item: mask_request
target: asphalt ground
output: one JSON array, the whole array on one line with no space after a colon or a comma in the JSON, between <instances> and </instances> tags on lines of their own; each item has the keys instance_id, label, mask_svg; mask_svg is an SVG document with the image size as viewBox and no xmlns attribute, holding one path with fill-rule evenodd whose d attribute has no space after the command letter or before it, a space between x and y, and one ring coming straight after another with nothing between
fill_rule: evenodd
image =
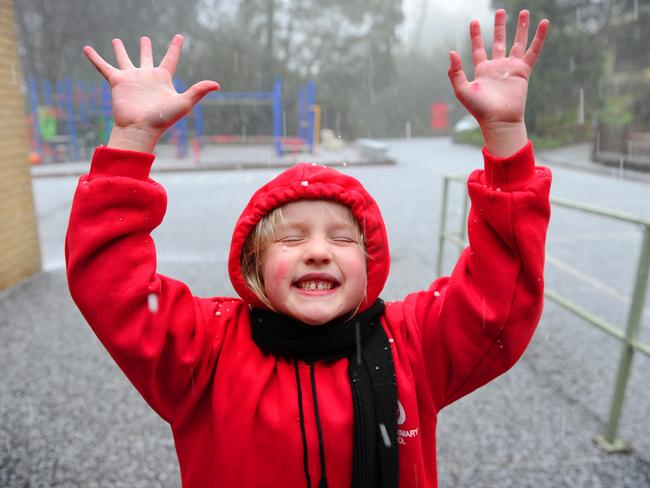
<instances>
[{"instance_id":1,"label":"asphalt ground","mask_svg":"<svg viewBox=\"0 0 650 488\"><path fill-rule=\"evenodd\" d=\"M146 405L99 344L70 299L62 266L63 238L76 177L40 177L33 182L45 271L0 294L0 487L179 487L179 474L170 429ZM621 344L548 300L539 328L525 355L511 371L441 412L438 435L440 487L575 487L650 488L650 359L639 354L635 356L619 433L634 449L628 454L605 454L593 441L593 436L604 432ZM380 204L388 227L393 269L382 297L393 300L426 286L434 277L442 174L467 172L481 163L478 149L453 145L446 138L388 142L395 165L344 168L347 172L361 179ZM186 281L197 295L232 295L226 272L227 250L234 220L252 192L280 170L270 168L253 170L159 173L154 177L168 189L169 201L167 218L155 232L160 272ZM624 326L640 243L639 229L554 207L548 239L546 285L616 324ZM605 174L573 169L551 162L554 174L553 195L645 217L650 216L649 184L617 174ZM641 338L650 343L650 300L646 299ZM451 224L460 214L460 185L452 191ZM445 270L452 268L456 255L452 245L445 248ZM576 165L576 148L569 148L564 157ZM556 162L564 156L554 152Z\"/></svg>"}]
</instances>

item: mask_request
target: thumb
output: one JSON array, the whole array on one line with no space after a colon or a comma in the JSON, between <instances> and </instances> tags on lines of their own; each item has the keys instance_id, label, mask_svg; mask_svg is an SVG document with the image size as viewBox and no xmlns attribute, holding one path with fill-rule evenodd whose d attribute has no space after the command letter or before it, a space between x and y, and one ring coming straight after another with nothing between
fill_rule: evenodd
<instances>
[{"instance_id":1,"label":"thumb","mask_svg":"<svg viewBox=\"0 0 650 488\"><path fill-rule=\"evenodd\" d=\"M190 106L195 106L208 92L220 90L220 86L217 82L204 80L197 83L193 85L185 91L182 95L183 98L185 98Z\"/></svg>"}]
</instances>

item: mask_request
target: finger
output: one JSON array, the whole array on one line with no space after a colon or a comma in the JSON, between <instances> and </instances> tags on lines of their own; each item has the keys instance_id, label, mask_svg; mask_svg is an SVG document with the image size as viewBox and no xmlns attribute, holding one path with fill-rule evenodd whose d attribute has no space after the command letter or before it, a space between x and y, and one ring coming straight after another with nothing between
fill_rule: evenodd
<instances>
[{"instance_id":1,"label":"finger","mask_svg":"<svg viewBox=\"0 0 650 488\"><path fill-rule=\"evenodd\" d=\"M220 90L220 86L217 82L205 80L197 83L193 85L181 95L187 101L188 105L192 107L198 103L206 94L212 91Z\"/></svg>"},{"instance_id":2,"label":"finger","mask_svg":"<svg viewBox=\"0 0 650 488\"><path fill-rule=\"evenodd\" d=\"M182 35L176 34L172 40L166 54L161 62L159 67L168 71L172 75L174 74L179 60L181 52L184 39Z\"/></svg>"},{"instance_id":3,"label":"finger","mask_svg":"<svg viewBox=\"0 0 650 488\"><path fill-rule=\"evenodd\" d=\"M510 52L510 56L519 58L523 58L526 48L528 36L529 14L528 10L522 10L519 14L517 28L513 45Z\"/></svg>"},{"instance_id":4,"label":"finger","mask_svg":"<svg viewBox=\"0 0 650 488\"><path fill-rule=\"evenodd\" d=\"M144 36L140 38L140 68L153 68L153 61L152 46L151 41L148 37Z\"/></svg>"},{"instance_id":5,"label":"finger","mask_svg":"<svg viewBox=\"0 0 650 488\"><path fill-rule=\"evenodd\" d=\"M102 58L91 46L84 46L83 51L86 56L93 65L106 80L109 80L109 78L116 69Z\"/></svg>"},{"instance_id":6,"label":"finger","mask_svg":"<svg viewBox=\"0 0 650 488\"><path fill-rule=\"evenodd\" d=\"M472 58L474 66L476 66L487 59L487 55L483 46L481 31L479 21L473 20L470 24L470 37L472 52Z\"/></svg>"},{"instance_id":7,"label":"finger","mask_svg":"<svg viewBox=\"0 0 650 488\"><path fill-rule=\"evenodd\" d=\"M504 58L506 54L506 12L502 8L496 11L494 19L494 33L492 51L492 59Z\"/></svg>"},{"instance_id":8,"label":"finger","mask_svg":"<svg viewBox=\"0 0 650 488\"><path fill-rule=\"evenodd\" d=\"M120 39L113 39L112 44L115 55L118 65L120 69L129 69L134 67L122 42Z\"/></svg>"},{"instance_id":9,"label":"finger","mask_svg":"<svg viewBox=\"0 0 650 488\"><path fill-rule=\"evenodd\" d=\"M546 18L538 24L535 36L531 44L524 57L524 61L532 68L535 64L542 50L545 39L548 31L549 26L549 22Z\"/></svg>"},{"instance_id":10,"label":"finger","mask_svg":"<svg viewBox=\"0 0 650 488\"><path fill-rule=\"evenodd\" d=\"M454 92L458 92L463 85L467 84L467 78L462 68L462 62L460 57L456 51L452 51L449 53L450 59L450 63L448 71L448 75L453 88Z\"/></svg>"}]
</instances>

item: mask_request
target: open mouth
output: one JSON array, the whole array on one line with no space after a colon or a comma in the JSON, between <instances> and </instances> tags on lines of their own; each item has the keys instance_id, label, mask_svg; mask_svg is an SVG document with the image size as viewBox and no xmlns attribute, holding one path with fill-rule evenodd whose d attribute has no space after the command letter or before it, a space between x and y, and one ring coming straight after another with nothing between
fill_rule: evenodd
<instances>
[{"instance_id":1,"label":"open mouth","mask_svg":"<svg viewBox=\"0 0 650 488\"><path fill-rule=\"evenodd\" d=\"M301 290L308 291L328 291L333 289L339 286L338 283L330 281L310 280L306 280L293 283L295 284L292 285Z\"/></svg>"},{"instance_id":2,"label":"open mouth","mask_svg":"<svg viewBox=\"0 0 650 488\"><path fill-rule=\"evenodd\" d=\"M292 284L299 292L310 295L322 295L334 293L336 289L340 286L340 283L334 274L318 272L319 273L307 273L299 276Z\"/></svg>"}]
</instances>

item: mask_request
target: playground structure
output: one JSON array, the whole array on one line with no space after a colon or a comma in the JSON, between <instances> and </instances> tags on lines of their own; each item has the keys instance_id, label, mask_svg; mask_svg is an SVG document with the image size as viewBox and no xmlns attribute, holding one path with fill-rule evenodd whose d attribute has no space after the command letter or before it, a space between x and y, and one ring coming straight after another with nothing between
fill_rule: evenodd
<instances>
[{"instance_id":1,"label":"playground structure","mask_svg":"<svg viewBox=\"0 0 650 488\"><path fill-rule=\"evenodd\" d=\"M193 108L192 112L175 123L169 130L168 139L176 148L176 158L186 158L191 148L193 161L200 162L202 146L210 144L271 144L277 157L287 153L314 152L319 141L318 136L320 129L320 108L316 103L316 84L311 79L297 90L297 130L295 135L287 136L286 111L283 104L283 86L281 78L276 78L271 92L212 92ZM33 163L45 162L76 161L89 158L95 146L107 143L112 128L112 116L110 86L104 81L99 84L89 83L67 79L54 85L48 80L38 81L34 78L28 78L29 117L31 154L30 159ZM268 135L258 136L247 136L244 126L241 134L205 134L204 108L213 105L256 105L271 107L272 125ZM180 92L186 90L183 80L174 79L174 86Z\"/></svg>"}]
</instances>

